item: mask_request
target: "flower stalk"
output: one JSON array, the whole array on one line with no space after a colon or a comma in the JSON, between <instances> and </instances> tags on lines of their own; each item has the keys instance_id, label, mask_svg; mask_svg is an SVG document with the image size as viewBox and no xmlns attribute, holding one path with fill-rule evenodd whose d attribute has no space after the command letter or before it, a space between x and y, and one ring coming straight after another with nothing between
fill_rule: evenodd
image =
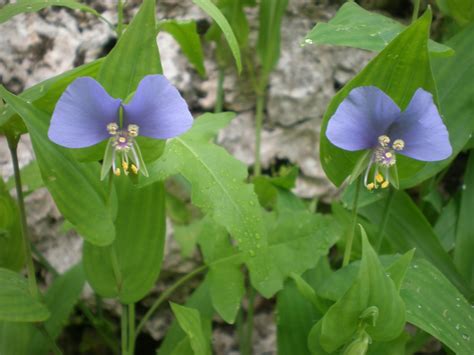
<instances>
[{"instance_id":1,"label":"flower stalk","mask_svg":"<svg viewBox=\"0 0 474 355\"><path fill-rule=\"evenodd\" d=\"M361 181L360 177L355 182L356 186L355 193L352 210L351 224L348 236L347 235L346 243L343 260L343 267L349 265L351 255L354 236L357 222L358 208L358 200L360 191Z\"/></svg>"}]
</instances>

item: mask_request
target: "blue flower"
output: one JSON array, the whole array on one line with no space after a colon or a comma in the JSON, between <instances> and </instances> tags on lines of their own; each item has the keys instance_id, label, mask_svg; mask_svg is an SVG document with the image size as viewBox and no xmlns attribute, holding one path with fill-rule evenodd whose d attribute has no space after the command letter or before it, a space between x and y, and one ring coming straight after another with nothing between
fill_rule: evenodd
<instances>
[{"instance_id":1,"label":"blue flower","mask_svg":"<svg viewBox=\"0 0 474 355\"><path fill-rule=\"evenodd\" d=\"M187 131L192 125L193 119L186 103L176 88L162 75L148 75L140 82L134 96L130 102L126 104L119 99L112 98L98 82L92 78L86 77L79 78L70 84L60 98L54 111L48 133L49 138L55 143L68 148L82 148L91 146L105 140L109 139L104 158L102 180L111 168L116 175L120 175L121 170L116 166L117 159L126 175L130 171L136 175L140 170L146 177L148 175L136 139L139 135L157 139L166 139L175 137Z\"/></svg>"},{"instance_id":2,"label":"blue flower","mask_svg":"<svg viewBox=\"0 0 474 355\"><path fill-rule=\"evenodd\" d=\"M389 168L396 164L396 155L400 154L417 160L430 162L446 159L453 153L446 127L443 122L431 94L420 88L415 93L405 111L401 111L391 98L378 88L373 86L354 88L340 105L333 116L329 119L326 135L330 142L340 148L348 151L371 150L371 157L364 178L364 183L369 190L380 187L385 188L390 184ZM374 178L372 182L368 182L368 176L373 166Z\"/></svg>"}]
</instances>

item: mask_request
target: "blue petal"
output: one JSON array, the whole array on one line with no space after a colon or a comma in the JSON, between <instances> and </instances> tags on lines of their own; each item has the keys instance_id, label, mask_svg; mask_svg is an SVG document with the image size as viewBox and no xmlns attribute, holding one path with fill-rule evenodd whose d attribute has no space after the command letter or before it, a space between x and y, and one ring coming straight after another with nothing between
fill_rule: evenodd
<instances>
[{"instance_id":1,"label":"blue petal","mask_svg":"<svg viewBox=\"0 0 474 355\"><path fill-rule=\"evenodd\" d=\"M340 105L329 121L326 133L327 137L331 143L340 148L350 151L354 151L372 148L378 144L378 137L385 134L389 126L397 119L400 114L400 110L390 97L377 87L371 86L354 88Z\"/></svg>"},{"instance_id":2,"label":"blue petal","mask_svg":"<svg viewBox=\"0 0 474 355\"><path fill-rule=\"evenodd\" d=\"M101 85L93 79L88 77L83 77L77 79L69 85L58 101L54 110L48 133L50 140L60 145L70 148L80 148L94 145L109 137L107 129L107 124L113 122L118 122L118 111L120 106L121 100L110 97Z\"/></svg>"},{"instance_id":3,"label":"blue petal","mask_svg":"<svg viewBox=\"0 0 474 355\"><path fill-rule=\"evenodd\" d=\"M406 110L401 115L399 119L390 127L389 134L392 140L401 139L405 142L405 146L403 150L398 153L422 161L436 161L446 159L452 154L452 150L447 129L442 120L431 94L420 88L415 93Z\"/></svg>"},{"instance_id":4,"label":"blue petal","mask_svg":"<svg viewBox=\"0 0 474 355\"><path fill-rule=\"evenodd\" d=\"M145 136L158 139L165 139L177 136L187 131L192 126L193 120L187 104L178 91L163 75L148 75L140 83L133 98L129 104L124 105L124 129L129 124L135 124L139 126L139 135Z\"/></svg>"}]
</instances>

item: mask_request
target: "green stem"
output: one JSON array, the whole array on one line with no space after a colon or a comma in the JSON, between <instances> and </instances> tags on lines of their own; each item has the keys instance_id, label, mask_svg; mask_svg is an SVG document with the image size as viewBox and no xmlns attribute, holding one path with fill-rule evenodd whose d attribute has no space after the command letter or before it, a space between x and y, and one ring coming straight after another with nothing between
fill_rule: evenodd
<instances>
[{"instance_id":1,"label":"green stem","mask_svg":"<svg viewBox=\"0 0 474 355\"><path fill-rule=\"evenodd\" d=\"M135 305L136 304L132 303L128 305L128 326L129 324L128 331L128 344L129 354L132 355L134 354L135 342Z\"/></svg>"},{"instance_id":2,"label":"green stem","mask_svg":"<svg viewBox=\"0 0 474 355\"><path fill-rule=\"evenodd\" d=\"M265 105L265 94L262 92L258 93L257 94L256 109L255 120L255 155L254 172L254 176L261 176L261 151L260 153L261 147L261 137L263 121L263 116Z\"/></svg>"},{"instance_id":3,"label":"green stem","mask_svg":"<svg viewBox=\"0 0 474 355\"><path fill-rule=\"evenodd\" d=\"M225 71L223 67L219 67L218 74L218 78L216 95L216 99L214 113L218 113L222 112L223 108L224 100L224 87Z\"/></svg>"},{"instance_id":4,"label":"green stem","mask_svg":"<svg viewBox=\"0 0 474 355\"><path fill-rule=\"evenodd\" d=\"M123 31L123 2L122 0L118 0L117 7L117 13L118 17L116 31L118 40L121 36Z\"/></svg>"},{"instance_id":5,"label":"green stem","mask_svg":"<svg viewBox=\"0 0 474 355\"><path fill-rule=\"evenodd\" d=\"M388 221L389 218L391 205L393 201L394 193L394 189L390 188L389 192L384 208L382 220L377 234L376 245L376 252L380 251L384 237L385 233L385 231Z\"/></svg>"},{"instance_id":6,"label":"green stem","mask_svg":"<svg viewBox=\"0 0 474 355\"><path fill-rule=\"evenodd\" d=\"M244 347L242 350L242 355L252 355L253 351L253 343L252 338L253 340L254 317L254 306L256 293L254 288L249 284L248 297L248 310L247 314L245 330Z\"/></svg>"},{"instance_id":7,"label":"green stem","mask_svg":"<svg viewBox=\"0 0 474 355\"><path fill-rule=\"evenodd\" d=\"M414 4L412 5L414 6L412 16L412 22L416 21L418 17L420 6L420 0L413 0Z\"/></svg>"},{"instance_id":8,"label":"green stem","mask_svg":"<svg viewBox=\"0 0 474 355\"><path fill-rule=\"evenodd\" d=\"M29 289L32 296L37 299L39 298L39 292L37 284L31 248L29 233L26 216L26 212L24 202L24 197L22 189L21 175L18 160L17 151L18 139L9 134L6 135L12 160L14 172L15 184L20 215L21 223L21 232L23 240L26 263L27 268Z\"/></svg>"},{"instance_id":9,"label":"green stem","mask_svg":"<svg viewBox=\"0 0 474 355\"><path fill-rule=\"evenodd\" d=\"M141 331L142 331L144 326L149 319L163 302L178 288L202 272L207 269L207 265L203 265L190 273L185 275L179 279L170 287L163 292L159 298L155 301L151 307L146 313L139 323L136 329L136 338Z\"/></svg>"},{"instance_id":10,"label":"green stem","mask_svg":"<svg viewBox=\"0 0 474 355\"><path fill-rule=\"evenodd\" d=\"M38 325L37 323L37 329L43 334L44 338L48 341L50 346L50 350L52 350L55 355L61 355L63 354L61 350L57 345L55 341L45 327L43 323L39 323Z\"/></svg>"},{"instance_id":11,"label":"green stem","mask_svg":"<svg viewBox=\"0 0 474 355\"><path fill-rule=\"evenodd\" d=\"M355 195L354 198L352 212L351 225L349 233L347 238L346 243L343 261L343 267L349 264L351 255L352 247L357 221L358 201L361 183L360 177L355 181L356 185Z\"/></svg>"},{"instance_id":12,"label":"green stem","mask_svg":"<svg viewBox=\"0 0 474 355\"><path fill-rule=\"evenodd\" d=\"M128 316L127 307L126 305L122 305L121 322L121 343L122 355L128 355L128 339L127 335L128 331L127 316Z\"/></svg>"}]
</instances>

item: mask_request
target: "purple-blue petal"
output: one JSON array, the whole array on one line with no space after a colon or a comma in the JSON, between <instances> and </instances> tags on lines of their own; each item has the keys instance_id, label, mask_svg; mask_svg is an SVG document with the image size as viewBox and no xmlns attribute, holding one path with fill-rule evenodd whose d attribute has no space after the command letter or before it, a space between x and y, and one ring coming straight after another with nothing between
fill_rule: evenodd
<instances>
[{"instance_id":1,"label":"purple-blue petal","mask_svg":"<svg viewBox=\"0 0 474 355\"><path fill-rule=\"evenodd\" d=\"M89 77L83 77L77 79L68 86L58 101L54 110L48 133L49 139L57 144L70 148L79 148L91 146L100 142L109 137L107 129L107 124L113 122L118 122L118 111L120 106L121 100L110 97L103 87L95 80Z\"/></svg>"},{"instance_id":2,"label":"purple-blue petal","mask_svg":"<svg viewBox=\"0 0 474 355\"><path fill-rule=\"evenodd\" d=\"M134 96L129 104L124 105L124 128L129 124L135 124L139 126L139 135L159 139L168 139L179 135L187 131L193 125L193 118L190 112L187 104L178 91L163 75L148 75L139 84Z\"/></svg>"},{"instance_id":3,"label":"purple-blue petal","mask_svg":"<svg viewBox=\"0 0 474 355\"><path fill-rule=\"evenodd\" d=\"M405 145L404 149L397 153L422 161L436 161L448 158L452 153L452 148L449 139L448 131L441 118L437 108L430 93L420 88L416 91L407 108L389 129L389 135L392 140L401 139L404 141Z\"/></svg>"},{"instance_id":4,"label":"purple-blue petal","mask_svg":"<svg viewBox=\"0 0 474 355\"><path fill-rule=\"evenodd\" d=\"M367 86L354 88L339 106L334 115L329 119L326 135L330 142L336 146L345 150L354 151L372 148L377 145L379 136L385 134L389 126L397 119L400 114L400 109L388 95L378 88L373 86Z\"/></svg>"}]
</instances>

